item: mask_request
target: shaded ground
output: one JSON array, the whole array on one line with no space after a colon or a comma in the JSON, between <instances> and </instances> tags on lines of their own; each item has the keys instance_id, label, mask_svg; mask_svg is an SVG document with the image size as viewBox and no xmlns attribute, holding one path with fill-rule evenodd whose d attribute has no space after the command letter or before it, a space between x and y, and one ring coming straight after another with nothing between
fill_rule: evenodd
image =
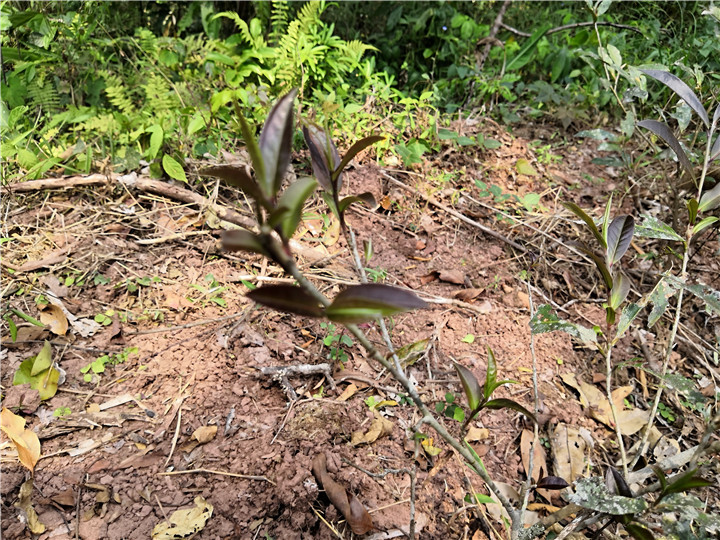
<instances>
[{"instance_id":1,"label":"shaded ground","mask_svg":"<svg viewBox=\"0 0 720 540\"><path fill-rule=\"evenodd\" d=\"M441 452L434 456L421 450L417 458L404 430L418 421L414 408L404 403L398 387L367 360L357 346L324 345L341 330L259 308L245 299L246 285L285 277L255 256L217 252L218 221L204 209L184 206L163 198L105 187L7 197L6 236L13 237L2 258L16 268L65 248L67 258L31 271L10 274L3 268L4 295L11 305L37 318L36 297L51 291L78 318L107 314L107 324L85 339L74 328L61 337L35 333L2 353L4 406L22 405L30 425L41 435L43 456L35 471L35 506L48 531L39 538L148 538L154 526L175 510L190 507L199 494L215 508L199 538L317 538L352 537L345 522L318 487L310 468L314 455L325 452L330 473L369 508L378 532L406 528L410 520L410 480L407 474L369 475L350 464L374 473L417 466L416 518L421 538L494 538L503 528L485 507L467 507L467 494L488 492L441 440L431 441ZM565 305L563 317L586 322L603 319L591 266L580 265L561 243L573 238L576 230L557 205L568 194L584 208L597 209L620 183L613 171L591 164L594 143L574 143L554 148L559 158L539 161L526 140L483 127L504 144L500 149L479 153L451 147L413 172L384 171L369 163L355 167L346 182L351 192L372 191L381 205L376 211L358 209L349 218L361 241L372 237L375 253L370 263L372 278L409 287L431 302L431 309L395 317L390 331L398 347L427 339L424 355L408 368L429 404L444 402L450 392L462 403L462 389L451 365L454 359L484 378L487 345L495 351L502 377L520 381L498 392L532 408L528 294L518 276L531 260L387 180L387 174L528 247L536 259L532 272L534 303ZM603 466L615 452L608 427L592 419L560 376L572 373L590 383L600 381L601 359L589 350L575 350L566 335L554 333L536 337L543 442L549 449L554 428L563 424L585 429L596 446L586 450L586 465ZM473 445L493 477L518 489L525 476L520 450L522 429L531 427L516 413L504 410L483 412L473 425L479 429ZM303 258L308 273L330 295L356 279L337 228L321 219L319 204L308 211L299 242L325 255L339 255L320 267ZM53 356L68 376L55 397L40 406L11 383L19 363L39 351L42 339L54 339ZM13 505L26 474L11 455L2 460L3 538L31 538ZM325 363L333 363L336 388L320 374L289 379L300 399L291 405L280 382L261 375L258 367ZM381 411L393 424L392 434L357 448L349 443L353 432L367 430L374 416L366 399L399 401ZM541 207L525 212L521 203L484 196L476 178L513 195L541 194ZM82 369L104 353L115 353L138 349L86 383ZM683 433L683 446L696 440L702 424L689 414L682 425L664 421L667 434ZM619 371L620 382L636 385L635 407L646 408L636 370ZM202 445L190 438L201 426L217 426L216 436ZM524 157L539 174L519 174L516 159ZM641 355L629 341L620 361ZM718 260L709 257L704 263L718 280ZM459 435L460 423L446 417L447 428ZM345 400L336 399L353 383L358 389ZM554 454L548 451L543 466L552 473ZM141 244L179 232L180 239ZM72 413L63 419L52 414L63 407ZM688 372L713 377L695 365ZM116 406L118 395L134 398ZM472 132L481 126L458 126Z\"/></svg>"}]
</instances>

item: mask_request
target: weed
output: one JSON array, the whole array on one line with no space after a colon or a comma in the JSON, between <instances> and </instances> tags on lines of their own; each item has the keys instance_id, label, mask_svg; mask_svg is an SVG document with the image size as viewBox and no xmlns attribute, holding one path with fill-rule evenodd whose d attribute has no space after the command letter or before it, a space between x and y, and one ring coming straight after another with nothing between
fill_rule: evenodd
<instances>
[{"instance_id":1,"label":"weed","mask_svg":"<svg viewBox=\"0 0 720 540\"><path fill-rule=\"evenodd\" d=\"M215 278L212 274L207 274L204 279L207 286L192 284L191 287L200 292L202 296L196 299L190 298L189 299L194 302L200 302L203 307L205 307L209 301L223 308L227 307L227 302L222 296L225 291L227 291L227 287L223 287Z\"/></svg>"},{"instance_id":2,"label":"weed","mask_svg":"<svg viewBox=\"0 0 720 540\"><path fill-rule=\"evenodd\" d=\"M72 412L70 408L68 407L57 407L53 412L53 416L56 417L61 418L67 416L69 416Z\"/></svg>"},{"instance_id":3,"label":"weed","mask_svg":"<svg viewBox=\"0 0 720 540\"><path fill-rule=\"evenodd\" d=\"M109 326L112 322L112 317L116 314L115 310L110 309L102 313L95 315L94 320L98 323L104 326Z\"/></svg>"},{"instance_id":4,"label":"weed","mask_svg":"<svg viewBox=\"0 0 720 540\"><path fill-rule=\"evenodd\" d=\"M323 341L323 345L329 348L328 359L334 362L336 361L343 365L348 361L348 355L345 348L353 346L353 341L348 335L341 331L339 331L336 325L332 323L321 322L320 327L328 332Z\"/></svg>"},{"instance_id":5,"label":"weed","mask_svg":"<svg viewBox=\"0 0 720 540\"><path fill-rule=\"evenodd\" d=\"M139 353L137 347L128 347L121 352L113 354L107 354L99 357L89 364L83 367L80 371L84 376L85 382L91 382L94 380L98 380L100 375L105 372L106 367L126 362L130 355Z\"/></svg>"}]
</instances>

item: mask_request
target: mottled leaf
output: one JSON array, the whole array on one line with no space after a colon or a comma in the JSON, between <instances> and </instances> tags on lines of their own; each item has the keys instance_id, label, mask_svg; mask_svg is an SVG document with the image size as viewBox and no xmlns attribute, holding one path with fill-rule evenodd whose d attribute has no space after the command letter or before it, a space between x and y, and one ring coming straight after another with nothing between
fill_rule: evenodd
<instances>
[{"instance_id":1,"label":"mottled leaf","mask_svg":"<svg viewBox=\"0 0 720 540\"><path fill-rule=\"evenodd\" d=\"M539 489L556 490L560 490L570 486L570 484L561 477L553 476L548 476L538 480L537 484L535 487Z\"/></svg>"},{"instance_id":2,"label":"mottled leaf","mask_svg":"<svg viewBox=\"0 0 720 540\"><path fill-rule=\"evenodd\" d=\"M278 100L271 110L266 120L258 143L263 159L265 170L265 174L261 181L264 183L265 190L271 198L280 190L281 183L290 162L294 121L293 114L293 103L297 93L297 89L293 89Z\"/></svg>"},{"instance_id":3,"label":"mottled leaf","mask_svg":"<svg viewBox=\"0 0 720 540\"><path fill-rule=\"evenodd\" d=\"M555 331L563 331L582 342L589 344L597 344L597 337L594 331L580 325L561 320L557 316L552 310L551 305L545 305L540 305L530 323L531 330L533 334L538 334Z\"/></svg>"},{"instance_id":4,"label":"mottled leaf","mask_svg":"<svg viewBox=\"0 0 720 540\"><path fill-rule=\"evenodd\" d=\"M677 139L667 125L655 120L649 119L638 122L638 126L648 129L663 139L675 153L681 165L691 178L695 178L692 165Z\"/></svg>"},{"instance_id":5,"label":"mottled leaf","mask_svg":"<svg viewBox=\"0 0 720 540\"><path fill-rule=\"evenodd\" d=\"M247 251L267 255L258 236L246 230L237 229L239 230L228 230L223 232L221 240L221 244L223 248L229 251Z\"/></svg>"},{"instance_id":6,"label":"mottled leaf","mask_svg":"<svg viewBox=\"0 0 720 540\"><path fill-rule=\"evenodd\" d=\"M537 423L535 416L531 412L521 405L513 400L502 398L498 398L486 402L483 404L483 408L494 409L496 410L505 408L514 410L524 415L532 421L532 422Z\"/></svg>"},{"instance_id":7,"label":"mottled leaf","mask_svg":"<svg viewBox=\"0 0 720 540\"><path fill-rule=\"evenodd\" d=\"M256 302L271 308L284 312L313 317L322 317L323 313L322 308L316 300L301 288L293 285L271 285L257 288L247 293L247 297Z\"/></svg>"},{"instance_id":8,"label":"mottled leaf","mask_svg":"<svg viewBox=\"0 0 720 540\"><path fill-rule=\"evenodd\" d=\"M585 222L587 226L593 235L598 241L601 246L605 249L606 244L598 228L590 216L584 212L581 208L574 203L570 202L564 202L563 205L564 206L578 217Z\"/></svg>"},{"instance_id":9,"label":"mottled leaf","mask_svg":"<svg viewBox=\"0 0 720 540\"><path fill-rule=\"evenodd\" d=\"M570 494L569 501L578 505L599 512L612 515L623 515L640 513L647 509L647 502L641 498L633 498L610 494L602 478L596 477L589 478L581 478L576 481L574 494Z\"/></svg>"},{"instance_id":10,"label":"mottled leaf","mask_svg":"<svg viewBox=\"0 0 720 540\"><path fill-rule=\"evenodd\" d=\"M333 181L337 181L339 176L348 164L356 155L367 147L386 138L384 136L372 135L355 142L343 157L341 161L332 174ZM340 189L341 185L338 185L338 190Z\"/></svg>"},{"instance_id":11,"label":"mottled leaf","mask_svg":"<svg viewBox=\"0 0 720 540\"><path fill-rule=\"evenodd\" d=\"M607 244L606 261L609 267L618 262L626 252L630 245L634 231L634 219L630 216L626 215L616 216L610 224L607 230Z\"/></svg>"},{"instance_id":12,"label":"mottled leaf","mask_svg":"<svg viewBox=\"0 0 720 540\"><path fill-rule=\"evenodd\" d=\"M698 284L690 285L683 281L673 276L666 276L666 278L673 287L683 288L699 298L704 302L706 310L709 315L720 314L720 292L702 284Z\"/></svg>"},{"instance_id":13,"label":"mottled leaf","mask_svg":"<svg viewBox=\"0 0 720 540\"><path fill-rule=\"evenodd\" d=\"M460 378L468 403L470 410L473 411L478 408L483 398L483 393L476 377L469 369L455 362L454 361L454 366Z\"/></svg>"},{"instance_id":14,"label":"mottled leaf","mask_svg":"<svg viewBox=\"0 0 720 540\"><path fill-rule=\"evenodd\" d=\"M632 322L637 316L643 307L634 303L630 303L622 310L618 324L615 341L619 340L627 330Z\"/></svg>"},{"instance_id":15,"label":"mottled leaf","mask_svg":"<svg viewBox=\"0 0 720 540\"><path fill-rule=\"evenodd\" d=\"M684 242L684 239L669 225L653 217L644 214L642 223L635 226L635 235L642 237L658 239Z\"/></svg>"},{"instance_id":16,"label":"mottled leaf","mask_svg":"<svg viewBox=\"0 0 720 540\"><path fill-rule=\"evenodd\" d=\"M311 177L302 177L293 182L283 193L278 202L278 206L286 206L289 210L288 215L283 219L281 227L283 238L290 239L295 232L302 216L302 213L305 202L315 190L317 187L317 181Z\"/></svg>"},{"instance_id":17,"label":"mottled leaf","mask_svg":"<svg viewBox=\"0 0 720 540\"><path fill-rule=\"evenodd\" d=\"M706 127L710 127L709 119L706 111L701 102L689 86L683 81L674 75L665 71L650 69L640 69L644 74L653 78L666 85L672 90L692 108L700 117Z\"/></svg>"},{"instance_id":18,"label":"mottled leaf","mask_svg":"<svg viewBox=\"0 0 720 540\"><path fill-rule=\"evenodd\" d=\"M350 286L336 296L331 305L326 308L325 313L328 318L336 322L347 323L356 323L365 322L400 312L428 307L426 303L410 291L396 287L382 284L363 284Z\"/></svg>"}]
</instances>

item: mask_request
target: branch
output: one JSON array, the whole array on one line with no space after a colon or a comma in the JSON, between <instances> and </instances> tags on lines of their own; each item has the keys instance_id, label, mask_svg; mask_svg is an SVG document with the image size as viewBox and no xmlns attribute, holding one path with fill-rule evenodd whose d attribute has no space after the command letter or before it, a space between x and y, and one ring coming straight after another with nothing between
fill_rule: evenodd
<instances>
[{"instance_id":1,"label":"branch","mask_svg":"<svg viewBox=\"0 0 720 540\"><path fill-rule=\"evenodd\" d=\"M643 34L642 30L633 26L610 22L605 21L601 21L596 23L590 22L583 22L568 24L553 28L547 31L545 35L549 35L555 33L581 27L593 26L596 24L599 26L606 26L633 31L640 34ZM521 31L502 22L499 24L507 30L516 35L523 37L530 37L532 34Z\"/></svg>"}]
</instances>

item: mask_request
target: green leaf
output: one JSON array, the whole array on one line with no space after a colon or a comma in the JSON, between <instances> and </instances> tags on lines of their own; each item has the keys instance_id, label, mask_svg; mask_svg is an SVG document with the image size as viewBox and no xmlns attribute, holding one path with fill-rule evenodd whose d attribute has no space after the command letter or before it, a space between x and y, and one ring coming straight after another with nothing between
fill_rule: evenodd
<instances>
[{"instance_id":1,"label":"green leaf","mask_svg":"<svg viewBox=\"0 0 720 540\"><path fill-rule=\"evenodd\" d=\"M11 339L14 343L17 339L17 331L18 331L16 323L9 316L5 316L4 319L8 325L10 333Z\"/></svg>"},{"instance_id":2,"label":"green leaf","mask_svg":"<svg viewBox=\"0 0 720 540\"><path fill-rule=\"evenodd\" d=\"M187 183L187 178L185 172L183 168L175 159L168 155L164 153L162 160L162 164L163 168L167 175L176 180L181 181Z\"/></svg>"},{"instance_id":3,"label":"green leaf","mask_svg":"<svg viewBox=\"0 0 720 540\"><path fill-rule=\"evenodd\" d=\"M627 532L629 534L636 540L655 540L654 535L646 528L636 523L629 523L624 525Z\"/></svg>"},{"instance_id":4,"label":"green leaf","mask_svg":"<svg viewBox=\"0 0 720 540\"><path fill-rule=\"evenodd\" d=\"M520 50L506 65L505 71L508 73L514 70L522 68L526 64L532 59L534 49L535 49L538 43L549 29L551 25L545 25L538 29L529 37Z\"/></svg>"},{"instance_id":5,"label":"green leaf","mask_svg":"<svg viewBox=\"0 0 720 540\"><path fill-rule=\"evenodd\" d=\"M298 91L295 88L278 100L271 110L264 124L258 143L264 164L264 175L261 180L269 197L273 197L280 189L282 180L290 162L294 121L293 112L293 103Z\"/></svg>"},{"instance_id":6,"label":"green leaf","mask_svg":"<svg viewBox=\"0 0 720 540\"><path fill-rule=\"evenodd\" d=\"M692 234L694 235L698 234L705 229L710 226L718 222L719 218L714 216L708 216L695 225L692 230Z\"/></svg>"},{"instance_id":7,"label":"green leaf","mask_svg":"<svg viewBox=\"0 0 720 540\"><path fill-rule=\"evenodd\" d=\"M270 205L256 181L252 177L251 172L248 166L234 165L220 165L206 168L199 170L197 174L217 177L229 184L239 188L250 197L263 205L267 209L271 209Z\"/></svg>"},{"instance_id":8,"label":"green leaf","mask_svg":"<svg viewBox=\"0 0 720 540\"><path fill-rule=\"evenodd\" d=\"M384 140L385 136L376 135L372 135L355 142L343 157L340 163L332 173L332 178L333 182L337 181L339 176L348 164L356 155L367 147L377 142ZM340 189L341 185L338 185L338 189Z\"/></svg>"},{"instance_id":9,"label":"green leaf","mask_svg":"<svg viewBox=\"0 0 720 540\"><path fill-rule=\"evenodd\" d=\"M497 375L497 364L495 356L490 346L487 347L488 355L487 366L484 389L484 397L487 401L496 387Z\"/></svg>"},{"instance_id":10,"label":"green leaf","mask_svg":"<svg viewBox=\"0 0 720 540\"><path fill-rule=\"evenodd\" d=\"M621 272L619 272L615 277L609 300L610 307L614 310L618 310L620 306L625 300L630 291L631 285L631 281Z\"/></svg>"},{"instance_id":11,"label":"green leaf","mask_svg":"<svg viewBox=\"0 0 720 540\"><path fill-rule=\"evenodd\" d=\"M709 119L706 111L701 102L689 86L683 81L674 75L666 71L650 69L639 69L642 73L659 81L667 86L689 105L700 117L708 129L710 125Z\"/></svg>"},{"instance_id":12,"label":"green leaf","mask_svg":"<svg viewBox=\"0 0 720 540\"><path fill-rule=\"evenodd\" d=\"M229 251L244 251L262 254L268 256L266 251L257 235L246 230L238 229L236 230L228 230L223 232L221 240L221 244L223 248Z\"/></svg>"},{"instance_id":13,"label":"green leaf","mask_svg":"<svg viewBox=\"0 0 720 540\"><path fill-rule=\"evenodd\" d=\"M362 284L348 287L336 296L330 306L325 309L326 316L334 322L349 323L358 323L370 321L386 316L390 316L396 313L428 307L426 303L410 291L383 284Z\"/></svg>"},{"instance_id":14,"label":"green leaf","mask_svg":"<svg viewBox=\"0 0 720 540\"><path fill-rule=\"evenodd\" d=\"M53 367L48 370L40 373L31 384L31 388L38 390L40 399L45 400L52 398L57 392L60 375L59 371Z\"/></svg>"},{"instance_id":15,"label":"green leaf","mask_svg":"<svg viewBox=\"0 0 720 540\"><path fill-rule=\"evenodd\" d=\"M318 184L314 177L302 177L293 182L283 193L278 202L278 206L286 206L289 210L288 215L283 219L281 227L283 238L289 240L294 234L301 219L304 203L316 189Z\"/></svg>"},{"instance_id":16,"label":"green leaf","mask_svg":"<svg viewBox=\"0 0 720 540\"><path fill-rule=\"evenodd\" d=\"M686 206L688 210L688 214L690 223L694 224L697 217L698 212L699 208L699 203L695 198L691 198L686 201Z\"/></svg>"},{"instance_id":17,"label":"green leaf","mask_svg":"<svg viewBox=\"0 0 720 540\"><path fill-rule=\"evenodd\" d=\"M365 192L358 195L350 196L344 198L339 201L339 207L340 213L344 213L349 206L354 203L362 203L366 204L369 208L374 208L377 204L373 195L369 192Z\"/></svg>"},{"instance_id":18,"label":"green leaf","mask_svg":"<svg viewBox=\"0 0 720 540\"><path fill-rule=\"evenodd\" d=\"M523 175L530 176L537 176L538 172L532 166L527 159L521 158L516 161L515 167L518 173Z\"/></svg>"},{"instance_id":19,"label":"green leaf","mask_svg":"<svg viewBox=\"0 0 720 540\"><path fill-rule=\"evenodd\" d=\"M661 494L665 494L668 482L667 483L667 478L663 470L657 465L650 466L655 474L661 486Z\"/></svg>"},{"instance_id":20,"label":"green leaf","mask_svg":"<svg viewBox=\"0 0 720 540\"><path fill-rule=\"evenodd\" d=\"M588 344L597 344L597 337L594 331L583 326L558 319L557 315L553 312L550 305L540 305L537 310L535 316L531 319L530 324L531 330L533 334L537 334L555 331L563 331L582 342Z\"/></svg>"},{"instance_id":21,"label":"green leaf","mask_svg":"<svg viewBox=\"0 0 720 540\"><path fill-rule=\"evenodd\" d=\"M537 423L535 416L531 412L521 405L513 400L502 398L497 398L492 400L491 400L484 403L482 408L494 409L496 410L505 408L514 410L524 415L532 421L532 422Z\"/></svg>"},{"instance_id":22,"label":"green leaf","mask_svg":"<svg viewBox=\"0 0 720 540\"><path fill-rule=\"evenodd\" d=\"M710 190L703 193L700 199L698 206L698 210L702 212L712 210L720 206L720 181L715 187Z\"/></svg>"},{"instance_id":23,"label":"green leaf","mask_svg":"<svg viewBox=\"0 0 720 540\"><path fill-rule=\"evenodd\" d=\"M236 101L233 102L238 122L240 123L241 130L247 149L252 161L256 178L261 179L260 185L267 198L274 195L268 187L265 181L266 176L264 159L261 153L254 135L244 116L243 116Z\"/></svg>"},{"instance_id":24,"label":"green leaf","mask_svg":"<svg viewBox=\"0 0 720 540\"><path fill-rule=\"evenodd\" d=\"M310 295L298 286L290 285L272 285L257 288L247 293L247 297L256 302L279 311L312 317L322 317L323 313L322 309L318 302Z\"/></svg>"},{"instance_id":25,"label":"green leaf","mask_svg":"<svg viewBox=\"0 0 720 540\"><path fill-rule=\"evenodd\" d=\"M477 379L469 369L455 362L454 361L454 366L459 376L471 411L475 411L479 406L483 399L483 393Z\"/></svg>"},{"instance_id":26,"label":"green leaf","mask_svg":"<svg viewBox=\"0 0 720 540\"><path fill-rule=\"evenodd\" d=\"M606 261L609 267L618 262L626 252L631 243L634 231L634 219L630 216L626 215L616 216L610 224L607 230L607 242Z\"/></svg>"},{"instance_id":27,"label":"green leaf","mask_svg":"<svg viewBox=\"0 0 720 540\"><path fill-rule=\"evenodd\" d=\"M635 235L642 237L658 239L684 242L684 240L672 227L657 219L648 215L644 214L641 217L643 218L643 222L635 227Z\"/></svg>"},{"instance_id":28,"label":"green leaf","mask_svg":"<svg viewBox=\"0 0 720 540\"><path fill-rule=\"evenodd\" d=\"M569 210L586 223L587 227L602 247L604 249L607 247L604 239L596 225L590 216L584 212L581 208L574 203L570 202L564 202L563 205Z\"/></svg>"},{"instance_id":29,"label":"green leaf","mask_svg":"<svg viewBox=\"0 0 720 540\"><path fill-rule=\"evenodd\" d=\"M51 346L49 342L45 341L43 346L41 350L35 358L32 367L30 374L33 377L40 373L45 371L52 366L52 357Z\"/></svg>"},{"instance_id":30,"label":"green leaf","mask_svg":"<svg viewBox=\"0 0 720 540\"><path fill-rule=\"evenodd\" d=\"M627 330L632 322L638 315L642 308L641 306L630 302L622 311L619 319L615 341L619 340Z\"/></svg>"},{"instance_id":31,"label":"green leaf","mask_svg":"<svg viewBox=\"0 0 720 540\"><path fill-rule=\"evenodd\" d=\"M697 469L692 469L668 479L668 484L665 491L668 494L685 492L691 489L710 486L714 485L714 483L694 474L697 473Z\"/></svg>"},{"instance_id":32,"label":"green leaf","mask_svg":"<svg viewBox=\"0 0 720 540\"><path fill-rule=\"evenodd\" d=\"M644 499L640 498L633 498L610 494L602 478L595 477L578 479L575 484L575 493L569 495L569 500L578 505L599 512L612 515L621 515L636 514L642 512L647 509L648 505Z\"/></svg>"},{"instance_id":33,"label":"green leaf","mask_svg":"<svg viewBox=\"0 0 720 540\"><path fill-rule=\"evenodd\" d=\"M192 135L205 128L206 127L206 123L205 119L202 114L198 111L193 117L188 124L188 135Z\"/></svg>"},{"instance_id":34,"label":"green leaf","mask_svg":"<svg viewBox=\"0 0 720 540\"><path fill-rule=\"evenodd\" d=\"M693 180L695 177L692 165L679 142L667 125L655 120L649 119L638 122L638 126L648 129L664 140L676 154L679 162L683 168Z\"/></svg>"},{"instance_id":35,"label":"green leaf","mask_svg":"<svg viewBox=\"0 0 720 540\"><path fill-rule=\"evenodd\" d=\"M150 143L146 155L149 160L154 159L157 155L162 145L164 137L164 133L162 127L157 124L149 127L146 131L151 134L150 139Z\"/></svg>"},{"instance_id":36,"label":"green leaf","mask_svg":"<svg viewBox=\"0 0 720 540\"><path fill-rule=\"evenodd\" d=\"M497 501L491 497L487 495L479 493L474 493L470 496L472 501L473 499L476 504L497 504Z\"/></svg>"},{"instance_id":37,"label":"green leaf","mask_svg":"<svg viewBox=\"0 0 720 540\"><path fill-rule=\"evenodd\" d=\"M679 288L683 288L699 298L704 302L706 310L710 315L716 314L720 314L720 292L702 284L689 285L684 281L672 276L666 276L666 278L671 285Z\"/></svg>"},{"instance_id":38,"label":"green leaf","mask_svg":"<svg viewBox=\"0 0 720 540\"><path fill-rule=\"evenodd\" d=\"M608 230L610 223L610 216L612 201L612 192L606 204L606 205L602 222L602 236L604 240L606 247L608 244Z\"/></svg>"}]
</instances>

